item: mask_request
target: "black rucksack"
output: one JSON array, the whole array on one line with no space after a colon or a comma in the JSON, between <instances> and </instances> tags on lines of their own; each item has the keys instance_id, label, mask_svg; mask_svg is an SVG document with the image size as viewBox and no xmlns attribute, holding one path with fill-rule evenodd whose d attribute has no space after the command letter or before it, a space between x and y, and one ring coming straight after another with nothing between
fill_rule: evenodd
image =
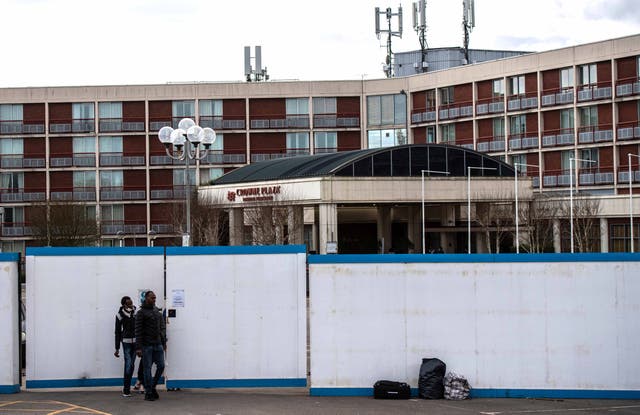
<instances>
[{"instance_id":1,"label":"black rucksack","mask_svg":"<svg viewBox=\"0 0 640 415\"><path fill-rule=\"evenodd\" d=\"M426 399L442 399L444 396L444 384L443 382L446 370L446 364L437 358L424 358L420 368L418 390L419 388L419 397Z\"/></svg>"}]
</instances>

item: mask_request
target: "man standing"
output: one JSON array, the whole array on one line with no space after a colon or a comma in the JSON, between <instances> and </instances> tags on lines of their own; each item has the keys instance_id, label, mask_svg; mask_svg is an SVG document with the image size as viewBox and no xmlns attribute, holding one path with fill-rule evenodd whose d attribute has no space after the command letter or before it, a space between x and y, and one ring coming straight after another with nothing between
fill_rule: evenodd
<instances>
[{"instance_id":1,"label":"man standing","mask_svg":"<svg viewBox=\"0 0 640 415\"><path fill-rule=\"evenodd\" d=\"M114 356L119 357L120 345L122 344L124 356L124 370L122 395L125 397L130 397L130 390L135 358L135 323L134 319L135 307L129 295L121 298L121 306L116 314L115 323L115 351Z\"/></svg>"},{"instance_id":2,"label":"man standing","mask_svg":"<svg viewBox=\"0 0 640 415\"><path fill-rule=\"evenodd\" d=\"M142 357L144 376L145 400L153 401L159 398L156 388L158 382L164 370L164 353L166 349L166 327L164 319L159 309L155 306L156 300L156 294L152 291L145 292L145 301L136 315L135 323L136 351L137 355ZM156 370L153 378L151 375L151 367L154 362L156 365Z\"/></svg>"}]
</instances>

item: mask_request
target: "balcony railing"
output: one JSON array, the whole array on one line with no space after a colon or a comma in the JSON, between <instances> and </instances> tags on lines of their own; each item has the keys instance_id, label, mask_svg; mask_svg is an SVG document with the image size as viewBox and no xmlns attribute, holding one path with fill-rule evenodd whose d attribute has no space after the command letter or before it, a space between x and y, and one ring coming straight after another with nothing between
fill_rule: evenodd
<instances>
[{"instance_id":1,"label":"balcony railing","mask_svg":"<svg viewBox=\"0 0 640 415\"><path fill-rule=\"evenodd\" d=\"M636 121L630 122L624 122L618 123L617 136L617 140L623 140L640 139L640 122Z\"/></svg>"},{"instance_id":2,"label":"balcony railing","mask_svg":"<svg viewBox=\"0 0 640 415\"><path fill-rule=\"evenodd\" d=\"M113 132L145 132L144 121L144 117L136 117L134 118L127 118L127 121L124 121L123 118L101 118L99 121L99 131L104 133Z\"/></svg>"},{"instance_id":3,"label":"balcony railing","mask_svg":"<svg viewBox=\"0 0 640 415\"><path fill-rule=\"evenodd\" d=\"M74 187L72 188L52 188L50 195L51 200L56 201L96 201L96 194L95 187Z\"/></svg>"},{"instance_id":4,"label":"balcony railing","mask_svg":"<svg viewBox=\"0 0 640 415\"><path fill-rule=\"evenodd\" d=\"M45 167L45 154L31 154L26 156L22 155L8 155L0 156L0 168L7 169L16 169L37 168L41 168Z\"/></svg>"},{"instance_id":5,"label":"balcony railing","mask_svg":"<svg viewBox=\"0 0 640 415\"><path fill-rule=\"evenodd\" d=\"M347 114L349 113L329 113L325 114L315 114L313 117L313 128L358 128L360 125L360 121L359 114L355 113Z\"/></svg>"},{"instance_id":6,"label":"balcony railing","mask_svg":"<svg viewBox=\"0 0 640 415\"><path fill-rule=\"evenodd\" d=\"M572 86L568 88L559 88L545 89L542 91L541 104L544 107L558 105L573 104L574 100L574 91Z\"/></svg>"},{"instance_id":7,"label":"balcony railing","mask_svg":"<svg viewBox=\"0 0 640 415\"><path fill-rule=\"evenodd\" d=\"M630 78L625 78L619 79L616 83L616 96L621 97L629 96L634 95L640 95L640 81L639 77L632 77Z\"/></svg>"},{"instance_id":8,"label":"balcony railing","mask_svg":"<svg viewBox=\"0 0 640 415\"><path fill-rule=\"evenodd\" d=\"M480 137L477 146L477 151L482 152L496 152L505 150L505 136L489 136L487 137Z\"/></svg>"},{"instance_id":9,"label":"balcony railing","mask_svg":"<svg viewBox=\"0 0 640 415\"><path fill-rule=\"evenodd\" d=\"M310 154L309 148L291 148L287 149L261 149L262 153L251 153L251 162L257 162L276 159L306 155Z\"/></svg>"},{"instance_id":10,"label":"balcony railing","mask_svg":"<svg viewBox=\"0 0 640 415\"><path fill-rule=\"evenodd\" d=\"M504 96L496 96L498 97L493 97L481 99L477 99L476 110L476 114L481 115L497 113L504 113Z\"/></svg>"},{"instance_id":11,"label":"balcony railing","mask_svg":"<svg viewBox=\"0 0 640 415\"><path fill-rule=\"evenodd\" d=\"M163 222L158 222L156 223L152 223L151 226L151 230L152 230L158 234L173 234L174 232L174 226L171 224Z\"/></svg>"},{"instance_id":12,"label":"balcony railing","mask_svg":"<svg viewBox=\"0 0 640 415\"><path fill-rule=\"evenodd\" d=\"M95 121L94 117L89 119L82 119L50 120L49 125L50 133L80 133L95 132Z\"/></svg>"},{"instance_id":13,"label":"balcony railing","mask_svg":"<svg viewBox=\"0 0 640 415\"><path fill-rule=\"evenodd\" d=\"M13 188L4 188L0 190L0 202L12 203L44 201L46 197L45 189L35 189Z\"/></svg>"},{"instance_id":14,"label":"balcony railing","mask_svg":"<svg viewBox=\"0 0 640 415\"><path fill-rule=\"evenodd\" d=\"M50 154L50 167L55 168L76 166L74 167L94 167L96 163L95 153L76 153L72 155L55 153Z\"/></svg>"},{"instance_id":15,"label":"balcony railing","mask_svg":"<svg viewBox=\"0 0 640 415\"><path fill-rule=\"evenodd\" d=\"M287 115L281 114L272 114L274 115L255 116L251 116L250 123L251 129L304 129L309 128L309 114L294 114L296 115L288 114Z\"/></svg>"},{"instance_id":16,"label":"balcony railing","mask_svg":"<svg viewBox=\"0 0 640 415\"><path fill-rule=\"evenodd\" d=\"M594 185L608 185L614 183L614 172L612 166L599 166L595 167L582 167L577 170L577 178L575 173L573 176L574 185L583 185L587 186ZM568 169L564 170L546 170L543 175L543 185L546 187L570 187L570 181L571 175Z\"/></svg>"},{"instance_id":17,"label":"balcony railing","mask_svg":"<svg viewBox=\"0 0 640 415\"><path fill-rule=\"evenodd\" d=\"M579 144L583 144L603 142L608 142L613 140L613 130L611 124L604 124L596 126L591 126L579 127L578 132L578 140Z\"/></svg>"},{"instance_id":18,"label":"balcony railing","mask_svg":"<svg viewBox=\"0 0 640 415\"><path fill-rule=\"evenodd\" d=\"M538 141L537 130L532 132L526 132L522 134L513 134L509 135L509 150L516 150L534 148L538 148Z\"/></svg>"},{"instance_id":19,"label":"balcony railing","mask_svg":"<svg viewBox=\"0 0 640 415\"><path fill-rule=\"evenodd\" d=\"M574 145L575 141L575 133L573 128L563 128L565 129L549 130L543 131L542 144L543 147L552 147L559 146Z\"/></svg>"},{"instance_id":20,"label":"balcony railing","mask_svg":"<svg viewBox=\"0 0 640 415\"><path fill-rule=\"evenodd\" d=\"M536 91L517 95L512 95L508 97L507 104L508 111L516 111L529 109L538 107L538 102L537 93Z\"/></svg>"},{"instance_id":21,"label":"balcony railing","mask_svg":"<svg viewBox=\"0 0 640 415\"><path fill-rule=\"evenodd\" d=\"M629 171L628 166L624 167L618 167L618 185L629 183ZM640 171L638 166L632 166L631 173L631 179L632 183L636 183L640 182Z\"/></svg>"},{"instance_id":22,"label":"balcony railing","mask_svg":"<svg viewBox=\"0 0 640 415\"><path fill-rule=\"evenodd\" d=\"M464 101L466 102L453 103L445 105L441 105L438 107L439 119L444 120L462 118L469 117L473 116L473 103L470 101Z\"/></svg>"},{"instance_id":23,"label":"balcony railing","mask_svg":"<svg viewBox=\"0 0 640 415\"><path fill-rule=\"evenodd\" d=\"M218 150L213 150L215 151L210 151L206 157L200 161L200 164L242 164L246 163L246 154L244 151L240 152L226 152Z\"/></svg>"},{"instance_id":24,"label":"balcony railing","mask_svg":"<svg viewBox=\"0 0 640 415\"><path fill-rule=\"evenodd\" d=\"M31 123L26 124L21 120L8 120L0 121L0 135L25 134L44 134L44 122L40 123Z\"/></svg>"},{"instance_id":25,"label":"balcony railing","mask_svg":"<svg viewBox=\"0 0 640 415\"><path fill-rule=\"evenodd\" d=\"M137 220L127 220L123 221L101 221L101 233L105 235L115 235L121 232L127 235L146 235L146 225L143 221Z\"/></svg>"},{"instance_id":26,"label":"balcony railing","mask_svg":"<svg viewBox=\"0 0 640 415\"><path fill-rule=\"evenodd\" d=\"M578 86L577 101L580 102L591 101L611 98L612 94L612 85L611 81L606 81L593 84L581 85Z\"/></svg>"},{"instance_id":27,"label":"balcony railing","mask_svg":"<svg viewBox=\"0 0 640 415\"><path fill-rule=\"evenodd\" d=\"M110 153L100 153L100 166L141 166L145 164L145 158L144 153L128 153L127 155L123 155L123 153L115 152Z\"/></svg>"},{"instance_id":28,"label":"balcony railing","mask_svg":"<svg viewBox=\"0 0 640 415\"><path fill-rule=\"evenodd\" d=\"M186 189L184 185L175 185L173 186L151 186L150 195L151 200L184 200L186 197ZM196 186L192 185L191 184L190 189L191 194L196 191Z\"/></svg>"},{"instance_id":29,"label":"balcony railing","mask_svg":"<svg viewBox=\"0 0 640 415\"><path fill-rule=\"evenodd\" d=\"M437 113L435 107L430 107L428 108L424 108L416 109L412 110L411 116L411 120L412 124L427 122L435 122Z\"/></svg>"},{"instance_id":30,"label":"balcony railing","mask_svg":"<svg viewBox=\"0 0 640 415\"><path fill-rule=\"evenodd\" d=\"M203 128L207 127L211 128L215 130L245 130L245 115L237 116L204 116L200 115L198 123Z\"/></svg>"},{"instance_id":31,"label":"balcony railing","mask_svg":"<svg viewBox=\"0 0 640 415\"><path fill-rule=\"evenodd\" d=\"M29 223L23 222L3 222L0 227L2 230L2 237L10 237L33 236L33 230Z\"/></svg>"},{"instance_id":32,"label":"balcony railing","mask_svg":"<svg viewBox=\"0 0 640 415\"><path fill-rule=\"evenodd\" d=\"M122 200L145 200L146 196L146 192L144 188L140 188L140 186L134 187L110 186L102 186L100 189L100 199L105 201Z\"/></svg>"}]
</instances>

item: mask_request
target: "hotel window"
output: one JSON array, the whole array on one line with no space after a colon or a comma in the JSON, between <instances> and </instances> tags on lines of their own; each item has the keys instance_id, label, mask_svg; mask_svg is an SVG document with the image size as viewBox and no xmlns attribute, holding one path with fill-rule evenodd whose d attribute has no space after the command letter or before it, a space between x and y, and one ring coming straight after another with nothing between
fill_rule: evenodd
<instances>
[{"instance_id":1,"label":"hotel window","mask_svg":"<svg viewBox=\"0 0 640 415\"><path fill-rule=\"evenodd\" d=\"M631 252L630 237L630 224L612 224L610 227L610 241L609 252ZM640 224L634 223L634 247L637 247L633 250L637 252L638 242L640 235Z\"/></svg>"},{"instance_id":2,"label":"hotel window","mask_svg":"<svg viewBox=\"0 0 640 415\"><path fill-rule=\"evenodd\" d=\"M74 155L81 154L95 154L95 137L73 137L73 151Z\"/></svg>"},{"instance_id":3,"label":"hotel window","mask_svg":"<svg viewBox=\"0 0 640 415\"><path fill-rule=\"evenodd\" d=\"M224 134L216 134L216 138L214 142L210 147L210 152L215 151L222 152L224 148Z\"/></svg>"},{"instance_id":4,"label":"hotel window","mask_svg":"<svg viewBox=\"0 0 640 415\"><path fill-rule=\"evenodd\" d=\"M430 90L426 91L426 109L429 111L434 111L436 107L436 95L435 90Z\"/></svg>"},{"instance_id":5,"label":"hotel window","mask_svg":"<svg viewBox=\"0 0 640 415\"><path fill-rule=\"evenodd\" d=\"M454 101L454 88L455 87L451 86L450 87L446 87L442 88L439 89L440 93L440 104L443 105L448 105L453 103Z\"/></svg>"},{"instance_id":6,"label":"hotel window","mask_svg":"<svg viewBox=\"0 0 640 415\"><path fill-rule=\"evenodd\" d=\"M589 64L587 65L583 65L579 67L580 81L580 85L593 85L597 83L597 64Z\"/></svg>"},{"instance_id":7,"label":"hotel window","mask_svg":"<svg viewBox=\"0 0 640 415\"><path fill-rule=\"evenodd\" d=\"M435 126L427 126L426 129L426 143L435 143L436 141L436 130Z\"/></svg>"},{"instance_id":8,"label":"hotel window","mask_svg":"<svg viewBox=\"0 0 640 415\"><path fill-rule=\"evenodd\" d=\"M561 110L560 113L560 127L562 130L573 129L574 127L574 110L572 109L567 109L565 110Z\"/></svg>"},{"instance_id":9,"label":"hotel window","mask_svg":"<svg viewBox=\"0 0 640 415\"><path fill-rule=\"evenodd\" d=\"M99 147L100 153L123 153L123 140L122 136L99 136Z\"/></svg>"},{"instance_id":10,"label":"hotel window","mask_svg":"<svg viewBox=\"0 0 640 415\"><path fill-rule=\"evenodd\" d=\"M0 121L23 121L23 108L22 104L0 104Z\"/></svg>"},{"instance_id":11,"label":"hotel window","mask_svg":"<svg viewBox=\"0 0 640 415\"><path fill-rule=\"evenodd\" d=\"M560 157L561 155L561 168L563 172L563 174L569 174L570 166L570 159L574 157L574 153L573 150L566 150L561 152Z\"/></svg>"},{"instance_id":12,"label":"hotel window","mask_svg":"<svg viewBox=\"0 0 640 415\"><path fill-rule=\"evenodd\" d=\"M124 212L123 205L104 205L100 207L101 217L101 221L106 222L124 222Z\"/></svg>"},{"instance_id":13,"label":"hotel window","mask_svg":"<svg viewBox=\"0 0 640 415\"><path fill-rule=\"evenodd\" d=\"M504 79L495 79L497 80L493 80L493 87L492 96L495 97L500 97L504 96Z\"/></svg>"},{"instance_id":14,"label":"hotel window","mask_svg":"<svg viewBox=\"0 0 640 415\"><path fill-rule=\"evenodd\" d=\"M563 90L572 89L574 85L574 69L572 68L564 68L566 69L561 69L560 74L560 79L561 89Z\"/></svg>"},{"instance_id":15,"label":"hotel window","mask_svg":"<svg viewBox=\"0 0 640 415\"><path fill-rule=\"evenodd\" d=\"M184 186L184 169L174 169L173 172L173 182L174 186ZM188 181L189 185L193 186L196 182L195 177L195 169L188 169Z\"/></svg>"},{"instance_id":16,"label":"hotel window","mask_svg":"<svg viewBox=\"0 0 640 415\"><path fill-rule=\"evenodd\" d=\"M337 152L337 132L314 132L314 145L315 153L322 153Z\"/></svg>"},{"instance_id":17,"label":"hotel window","mask_svg":"<svg viewBox=\"0 0 640 415\"><path fill-rule=\"evenodd\" d=\"M72 114L73 120L92 120L94 117L94 103L72 103Z\"/></svg>"},{"instance_id":18,"label":"hotel window","mask_svg":"<svg viewBox=\"0 0 640 415\"><path fill-rule=\"evenodd\" d=\"M498 118L493 118L492 122L493 124L493 136L494 140L503 139L504 139L505 129L504 122L504 118L502 117L496 117Z\"/></svg>"},{"instance_id":19,"label":"hotel window","mask_svg":"<svg viewBox=\"0 0 640 415\"><path fill-rule=\"evenodd\" d=\"M101 102L97 105L99 105L99 117L101 120L106 119L122 119L122 102Z\"/></svg>"},{"instance_id":20,"label":"hotel window","mask_svg":"<svg viewBox=\"0 0 640 415\"><path fill-rule=\"evenodd\" d=\"M368 131L368 148L377 148L393 146L406 144L406 136L405 129L385 129L383 130L372 130Z\"/></svg>"},{"instance_id":21,"label":"hotel window","mask_svg":"<svg viewBox=\"0 0 640 415\"><path fill-rule=\"evenodd\" d=\"M510 117L510 135L518 135L526 133L526 115L516 115Z\"/></svg>"},{"instance_id":22,"label":"hotel window","mask_svg":"<svg viewBox=\"0 0 640 415\"><path fill-rule=\"evenodd\" d=\"M581 149L579 154L579 158L582 159L579 164L580 169L597 169L599 165L599 152L598 148L588 148L586 149ZM590 160L588 161L582 161L584 160Z\"/></svg>"},{"instance_id":23,"label":"hotel window","mask_svg":"<svg viewBox=\"0 0 640 415\"><path fill-rule=\"evenodd\" d=\"M7 172L3 173L0 173L0 189L1 189L10 193L14 193L18 192L24 188L24 173L20 172Z\"/></svg>"},{"instance_id":24,"label":"hotel window","mask_svg":"<svg viewBox=\"0 0 640 415\"><path fill-rule=\"evenodd\" d=\"M211 168L207 169L200 169L200 185L206 185L210 184L214 180L220 177L224 174L224 170L221 168Z\"/></svg>"},{"instance_id":25,"label":"hotel window","mask_svg":"<svg viewBox=\"0 0 640 415\"><path fill-rule=\"evenodd\" d=\"M104 188L112 188L116 187L121 188L123 187L123 170L107 170L100 172L100 186Z\"/></svg>"},{"instance_id":26,"label":"hotel window","mask_svg":"<svg viewBox=\"0 0 640 415\"><path fill-rule=\"evenodd\" d=\"M590 107L582 107L579 109L580 113L580 126L585 127L598 126L598 110L597 106L592 106Z\"/></svg>"},{"instance_id":27,"label":"hotel window","mask_svg":"<svg viewBox=\"0 0 640 415\"><path fill-rule=\"evenodd\" d=\"M308 108L308 98L287 98L286 101L286 115L303 115L309 113Z\"/></svg>"},{"instance_id":28,"label":"hotel window","mask_svg":"<svg viewBox=\"0 0 640 415\"><path fill-rule=\"evenodd\" d=\"M24 207L4 207L4 213L2 221L3 221L3 226L7 227L20 226L24 224Z\"/></svg>"},{"instance_id":29,"label":"hotel window","mask_svg":"<svg viewBox=\"0 0 640 415\"><path fill-rule=\"evenodd\" d=\"M513 155L511 156L512 162L512 164L516 170L522 174L526 174L527 170L527 155L525 154L519 154L517 155Z\"/></svg>"},{"instance_id":30,"label":"hotel window","mask_svg":"<svg viewBox=\"0 0 640 415\"><path fill-rule=\"evenodd\" d=\"M336 98L322 98L313 98L313 110L314 114L337 114L337 103Z\"/></svg>"},{"instance_id":31,"label":"hotel window","mask_svg":"<svg viewBox=\"0 0 640 415\"><path fill-rule=\"evenodd\" d=\"M526 76L523 75L519 76L509 77L510 87L510 94L513 95L521 95L525 94L525 77Z\"/></svg>"},{"instance_id":32,"label":"hotel window","mask_svg":"<svg viewBox=\"0 0 640 415\"><path fill-rule=\"evenodd\" d=\"M367 96L367 116L368 126L397 125L404 125L406 121L406 97L402 94L397 94L393 95Z\"/></svg>"},{"instance_id":33,"label":"hotel window","mask_svg":"<svg viewBox=\"0 0 640 415\"><path fill-rule=\"evenodd\" d=\"M183 101L172 101L172 117L177 119L186 118L194 118L195 114L195 102L192 100L187 100Z\"/></svg>"},{"instance_id":34,"label":"hotel window","mask_svg":"<svg viewBox=\"0 0 640 415\"><path fill-rule=\"evenodd\" d=\"M446 143L454 143L456 138L455 135L455 124L447 124L441 126L441 133L440 138L441 136L441 142Z\"/></svg>"},{"instance_id":35,"label":"hotel window","mask_svg":"<svg viewBox=\"0 0 640 415\"><path fill-rule=\"evenodd\" d=\"M300 154L309 154L309 132L297 132L295 133L287 133L286 138L287 154L293 155Z\"/></svg>"},{"instance_id":36,"label":"hotel window","mask_svg":"<svg viewBox=\"0 0 640 415\"><path fill-rule=\"evenodd\" d=\"M199 115L204 117L223 116L223 100L199 100Z\"/></svg>"},{"instance_id":37,"label":"hotel window","mask_svg":"<svg viewBox=\"0 0 640 415\"><path fill-rule=\"evenodd\" d=\"M0 140L0 156L21 156L24 154L23 143L23 138L5 138Z\"/></svg>"},{"instance_id":38,"label":"hotel window","mask_svg":"<svg viewBox=\"0 0 640 415\"><path fill-rule=\"evenodd\" d=\"M89 191L95 188L95 180L96 178L95 171L73 171L73 185L74 189L86 189Z\"/></svg>"}]
</instances>

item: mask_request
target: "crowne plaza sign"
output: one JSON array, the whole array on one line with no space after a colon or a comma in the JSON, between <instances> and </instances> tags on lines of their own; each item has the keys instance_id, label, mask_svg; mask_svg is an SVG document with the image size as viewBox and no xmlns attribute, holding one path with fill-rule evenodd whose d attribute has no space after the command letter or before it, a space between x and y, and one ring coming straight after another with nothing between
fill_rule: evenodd
<instances>
[{"instance_id":1,"label":"crowne plaza sign","mask_svg":"<svg viewBox=\"0 0 640 415\"><path fill-rule=\"evenodd\" d=\"M273 186L268 186L244 188L239 188L234 191L230 189L227 193L227 200L234 203L239 197L242 202L263 201L273 201L275 195L279 195L281 192L281 185L275 185Z\"/></svg>"}]
</instances>

